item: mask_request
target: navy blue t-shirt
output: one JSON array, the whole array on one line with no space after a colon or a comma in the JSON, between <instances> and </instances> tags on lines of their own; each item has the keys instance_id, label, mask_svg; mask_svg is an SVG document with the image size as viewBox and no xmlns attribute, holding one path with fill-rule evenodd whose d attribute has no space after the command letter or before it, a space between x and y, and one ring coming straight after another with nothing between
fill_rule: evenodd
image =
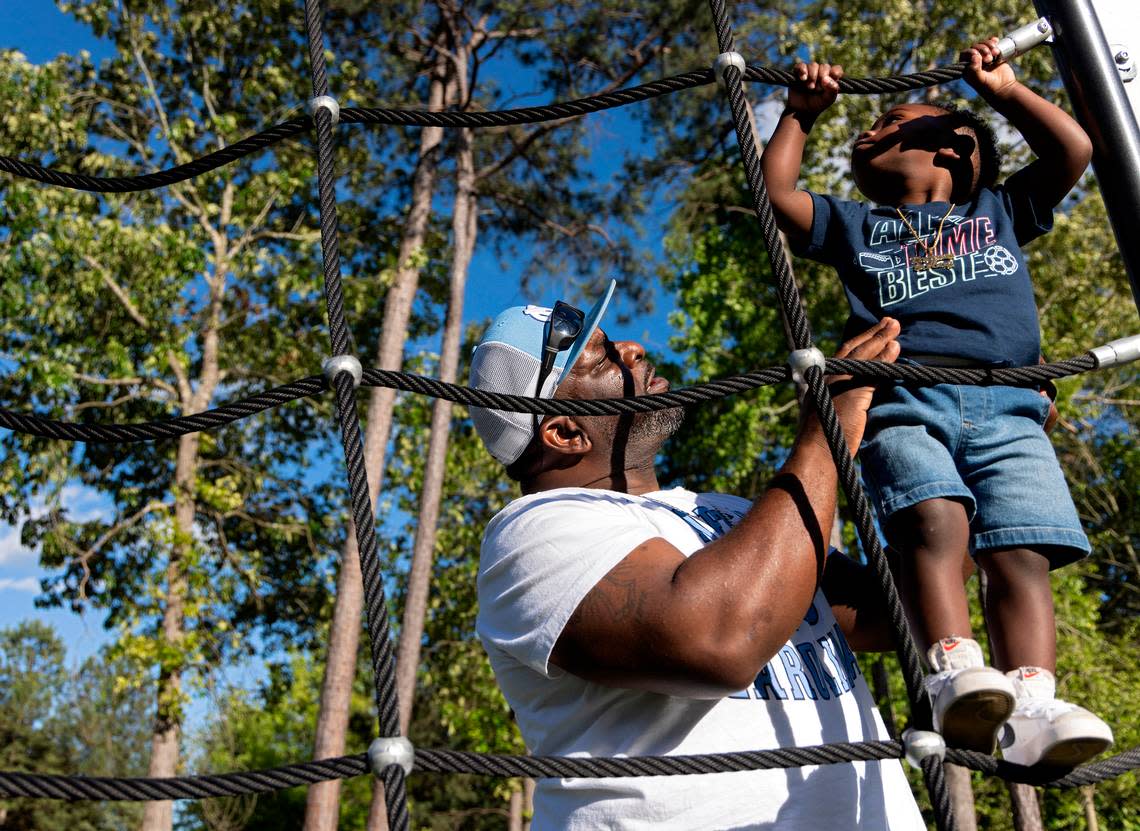
<instances>
[{"instance_id":1,"label":"navy blue t-shirt","mask_svg":"<svg viewBox=\"0 0 1140 831\"><path fill-rule=\"evenodd\" d=\"M877 207L813 193L814 214L809 245L798 253L837 268L852 310L845 336L866 330L884 316L895 317L901 324L900 344L903 356L948 356L994 366L1021 366L1037 364L1040 353L1040 330L1030 278L1020 246L1052 229L1052 206L1036 206L1015 183L1016 176L1004 185L980 191L971 203L950 209L949 203L939 202L898 207L933 253L953 255L953 266L925 271L912 268L915 256L926 253L893 207ZM939 224L946 215L941 241L937 242Z\"/></svg>"}]
</instances>

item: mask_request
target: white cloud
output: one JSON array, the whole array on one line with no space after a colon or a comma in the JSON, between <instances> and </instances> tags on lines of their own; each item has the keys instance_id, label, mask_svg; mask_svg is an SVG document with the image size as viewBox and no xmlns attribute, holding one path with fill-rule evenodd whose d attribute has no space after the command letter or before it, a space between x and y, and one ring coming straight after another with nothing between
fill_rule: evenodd
<instances>
[{"instance_id":1,"label":"white cloud","mask_svg":"<svg viewBox=\"0 0 1140 831\"><path fill-rule=\"evenodd\" d=\"M10 526L0 530L0 566L9 567L34 565L38 559L36 553L23 545L20 540L20 526Z\"/></svg>"},{"instance_id":2,"label":"white cloud","mask_svg":"<svg viewBox=\"0 0 1140 831\"><path fill-rule=\"evenodd\" d=\"M113 502L104 494L81 485L75 485L69 484L64 487L61 493L61 504L67 511L69 519L76 522L84 522L99 518L110 518L113 514Z\"/></svg>"},{"instance_id":3,"label":"white cloud","mask_svg":"<svg viewBox=\"0 0 1140 831\"><path fill-rule=\"evenodd\" d=\"M25 577L23 578L0 578L0 591L9 590L30 593L39 593L41 589L39 579L32 577Z\"/></svg>"},{"instance_id":4,"label":"white cloud","mask_svg":"<svg viewBox=\"0 0 1140 831\"><path fill-rule=\"evenodd\" d=\"M112 503L105 495L81 485L69 485L64 486L61 495L61 502L71 521L82 522L112 515ZM38 561L38 553L22 545L20 541L21 525L0 528L0 566L8 567L35 566ZM42 500L37 499L31 504L29 513L32 518L40 518L45 514L46 508Z\"/></svg>"}]
</instances>

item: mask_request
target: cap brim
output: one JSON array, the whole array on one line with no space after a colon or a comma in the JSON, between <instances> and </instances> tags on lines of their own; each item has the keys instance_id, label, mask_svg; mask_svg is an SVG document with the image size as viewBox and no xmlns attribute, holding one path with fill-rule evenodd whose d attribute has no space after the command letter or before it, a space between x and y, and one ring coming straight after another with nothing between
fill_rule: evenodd
<instances>
[{"instance_id":1,"label":"cap brim","mask_svg":"<svg viewBox=\"0 0 1140 831\"><path fill-rule=\"evenodd\" d=\"M561 364L562 370L559 381L565 378L569 371L574 365L590 338L598 327L616 288L616 280L611 279L604 293L585 316L582 330L565 354L565 361Z\"/></svg>"}]
</instances>

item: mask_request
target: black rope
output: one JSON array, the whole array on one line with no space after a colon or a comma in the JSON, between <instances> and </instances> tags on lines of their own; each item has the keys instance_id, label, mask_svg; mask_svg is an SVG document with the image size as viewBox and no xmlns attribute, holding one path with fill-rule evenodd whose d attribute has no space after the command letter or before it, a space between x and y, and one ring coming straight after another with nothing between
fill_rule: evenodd
<instances>
[{"instance_id":1,"label":"black rope","mask_svg":"<svg viewBox=\"0 0 1140 831\"><path fill-rule=\"evenodd\" d=\"M1140 748L1133 748L1102 760L1089 763L1060 774L1056 769L1040 766L1028 767L1007 762L982 753L957 749L947 749L946 758L950 762L1012 782L1063 789L1080 787L1114 779L1126 773L1140 769Z\"/></svg>"},{"instance_id":2,"label":"black rope","mask_svg":"<svg viewBox=\"0 0 1140 831\"><path fill-rule=\"evenodd\" d=\"M88 442L128 443L175 438L188 433L209 430L296 400L321 394L328 388L322 376L309 376L210 410L168 419L129 424L92 424L60 421L36 415L0 408L0 427L19 432L46 438Z\"/></svg>"},{"instance_id":3,"label":"black rope","mask_svg":"<svg viewBox=\"0 0 1140 831\"><path fill-rule=\"evenodd\" d=\"M465 405L544 415L606 415L649 412L680 406L692 406L790 379L788 367L770 367L666 392L637 397L584 400L541 399L502 394L444 382L430 377L403 372L375 369L363 369L362 386L385 387L442 399ZM127 443L168 439L189 433L213 429L286 403L322 393L327 387L322 376L309 376L210 410L163 420L126 424L93 424L61 421L29 413L0 408L0 427L40 437L73 441ZM1097 369L1097 359L1088 353L1082 356L1047 364L1001 369L954 369L842 359L826 359L826 372L879 381L902 381L917 385L945 383L984 385L1032 386L1047 381Z\"/></svg>"},{"instance_id":4,"label":"black rope","mask_svg":"<svg viewBox=\"0 0 1140 831\"><path fill-rule=\"evenodd\" d=\"M925 726L923 703L926 697L922 684L924 674L920 657L909 631L905 615L876 532L868 501L863 493L823 376L818 370L810 370L806 379L837 466L841 482L856 516L858 531L870 564L879 580L895 635L897 651L912 705L917 711L916 726ZM749 104L745 98L739 70L730 64L723 73L724 85L730 104L742 159L749 184L754 210L759 221L777 285L778 295L788 330L791 349L805 349L812 346L811 330L800 301L799 292L779 235L761 171L760 158L752 133ZM723 0L710 0L721 52L732 51L733 36Z\"/></svg>"},{"instance_id":5,"label":"black rope","mask_svg":"<svg viewBox=\"0 0 1140 831\"><path fill-rule=\"evenodd\" d=\"M146 174L117 177L100 177L65 172L6 156L0 156L0 170L21 177L56 186L97 193L124 193L148 190L175 184L205 173L295 136L309 131L312 127L312 120L306 116L282 122L261 132L201 157L168 169Z\"/></svg>"},{"instance_id":6,"label":"black rope","mask_svg":"<svg viewBox=\"0 0 1140 831\"><path fill-rule=\"evenodd\" d=\"M491 754L438 749L416 749L413 770L418 773L458 773L502 777L561 778L590 778L672 776L792 768L802 766L902 758L903 748L898 741L871 741L698 755L613 757L561 757ZM92 777L42 774L8 771L0 772L0 798L29 797L72 800L135 801L208 798L270 792L323 781L348 778L370 773L366 754L362 753L259 770L164 778ZM946 750L946 761L996 776L1004 780L1060 789L1073 788L1108 780L1140 769L1140 749L1130 750L1104 760L1084 765L1059 776L1047 769L1028 768L1001 761L981 753L952 749ZM385 779L402 776L402 769L391 767L384 770Z\"/></svg>"},{"instance_id":7,"label":"black rope","mask_svg":"<svg viewBox=\"0 0 1140 831\"><path fill-rule=\"evenodd\" d=\"M194 177L316 128L321 233L325 292L333 355L351 354L351 341L344 315L338 241L332 116L322 107L314 116L291 119L188 163L154 173L121 177L84 177L0 155L1 171L50 184L90 191L122 193L161 187ZM416 752L415 769L427 772L461 772L508 776L606 777L678 775L778 768L900 757L898 742L864 742L712 755L605 758L529 757L426 750ZM171 778L108 778L0 772L0 796L69 799L165 800L258 793L362 774L369 770L364 753L258 771ZM352 378L343 371L333 380L361 562L381 734L399 735L393 659ZM610 414L687 406L788 379L789 369L780 366L647 397L590 401L558 401L488 393L405 373L368 370L363 383L430 395L473 406L537 413ZM0 427L50 438L80 441L127 442L161 439L216 427L327 389L321 377L311 376L200 414L137 424L76 424L0 409ZM340 119L349 124L460 127L492 127L572 118L712 83L712 71L700 70L609 93L551 105L479 113L345 107ZM779 240L750 125L742 79L786 86L795 81L790 71L751 66L744 71L728 66L723 76L754 207L772 262L782 309L793 348L808 348L813 341L792 272ZM812 367L805 376L871 562L882 583L917 721L923 723L920 665L901 608L821 370ZM1027 385L1097 368L1096 358L1088 354L1055 364L1009 369L948 369L831 359L826 372L919 384L952 383ZM967 751L948 750L949 760L1011 780L1071 788L1111 778L1140 767L1140 748L1050 779L1050 771L1026 768ZM925 72L884 78L843 78L842 92L875 94L907 91L959 79L962 63ZM319 0L306 0L306 22L314 96L328 94ZM941 758L929 757L921 763L941 831L954 828ZM382 771L390 822L398 829L408 829L405 773L394 765ZM734 39L723 0L710 0L720 51L734 52Z\"/></svg>"},{"instance_id":8,"label":"black rope","mask_svg":"<svg viewBox=\"0 0 1140 831\"><path fill-rule=\"evenodd\" d=\"M568 119L644 101L665 95L710 84L714 80L712 70L701 69L668 77L629 88L548 105L481 112L458 111L436 112L414 109L367 107L341 109L340 120L344 124L460 128L500 127ZM199 158L167 169L139 175L103 177L71 173L7 156L0 156L0 170L16 176L56 186L97 193L130 193L168 186L213 170L313 129L315 121L309 116L301 116L280 123ZM845 78L840 81L840 91L851 94L878 94L908 91L954 81L961 77L964 64L953 64L925 72L877 78ZM795 79L790 71L763 66L748 66L745 76L748 80L787 87Z\"/></svg>"},{"instance_id":9,"label":"black rope","mask_svg":"<svg viewBox=\"0 0 1140 831\"><path fill-rule=\"evenodd\" d=\"M377 549L373 512L364 460L364 451L356 405L354 378L343 370L334 376L338 418L348 474L352 513L360 560L376 701L381 736L400 735L394 652L388 630L388 613ZM350 354L352 344L344 314L343 293L340 271L337 210L333 161L334 143L332 115L328 107L317 107L314 118L317 130L318 182L324 285L332 351L337 356ZM313 95L319 97L328 95L321 5L320 0L304 0ZM397 831L408 831L410 821L403 776L391 774L385 778L385 797L389 826Z\"/></svg>"},{"instance_id":10,"label":"black rope","mask_svg":"<svg viewBox=\"0 0 1140 831\"><path fill-rule=\"evenodd\" d=\"M823 374L814 366L806 372L805 379L837 467L840 481L856 519L856 527L870 566L877 578L894 634L896 649L911 704L911 723L925 729L931 721L929 700L923 686L924 668L876 530L870 507L860 483ZM762 173L759 154L753 135L750 106L744 95L741 71L731 63L722 71L722 80L729 102L751 197L770 260L789 342L791 349L805 349L813 346L810 325L804 312L795 280L777 229ZM940 760L933 771L924 766L932 801L939 807L940 831L951 831L953 824L951 814L941 812L941 806L950 807ZM732 29L723 0L709 0L721 53L734 51Z\"/></svg>"},{"instance_id":11,"label":"black rope","mask_svg":"<svg viewBox=\"0 0 1140 831\"><path fill-rule=\"evenodd\" d=\"M943 758L937 755L929 755L921 760L920 764L926 786L932 800L936 824L938 831L954 831L955 827L953 809L945 779L945 766Z\"/></svg>"}]
</instances>

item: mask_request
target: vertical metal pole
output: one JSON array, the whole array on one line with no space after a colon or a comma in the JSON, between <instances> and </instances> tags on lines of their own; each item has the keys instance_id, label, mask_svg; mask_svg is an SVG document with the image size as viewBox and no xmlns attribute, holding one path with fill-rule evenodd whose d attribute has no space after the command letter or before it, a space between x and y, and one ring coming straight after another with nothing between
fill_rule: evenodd
<instances>
[{"instance_id":1,"label":"vertical metal pole","mask_svg":"<svg viewBox=\"0 0 1140 831\"><path fill-rule=\"evenodd\" d=\"M1038 13L1048 18L1056 33L1054 55L1077 117L1091 138L1094 148L1093 164L1112 226L1131 282L1134 299L1140 310L1140 235L1135 227L1140 215L1140 126L1131 108L1105 36L1089 0L1034 0Z\"/></svg>"}]
</instances>

